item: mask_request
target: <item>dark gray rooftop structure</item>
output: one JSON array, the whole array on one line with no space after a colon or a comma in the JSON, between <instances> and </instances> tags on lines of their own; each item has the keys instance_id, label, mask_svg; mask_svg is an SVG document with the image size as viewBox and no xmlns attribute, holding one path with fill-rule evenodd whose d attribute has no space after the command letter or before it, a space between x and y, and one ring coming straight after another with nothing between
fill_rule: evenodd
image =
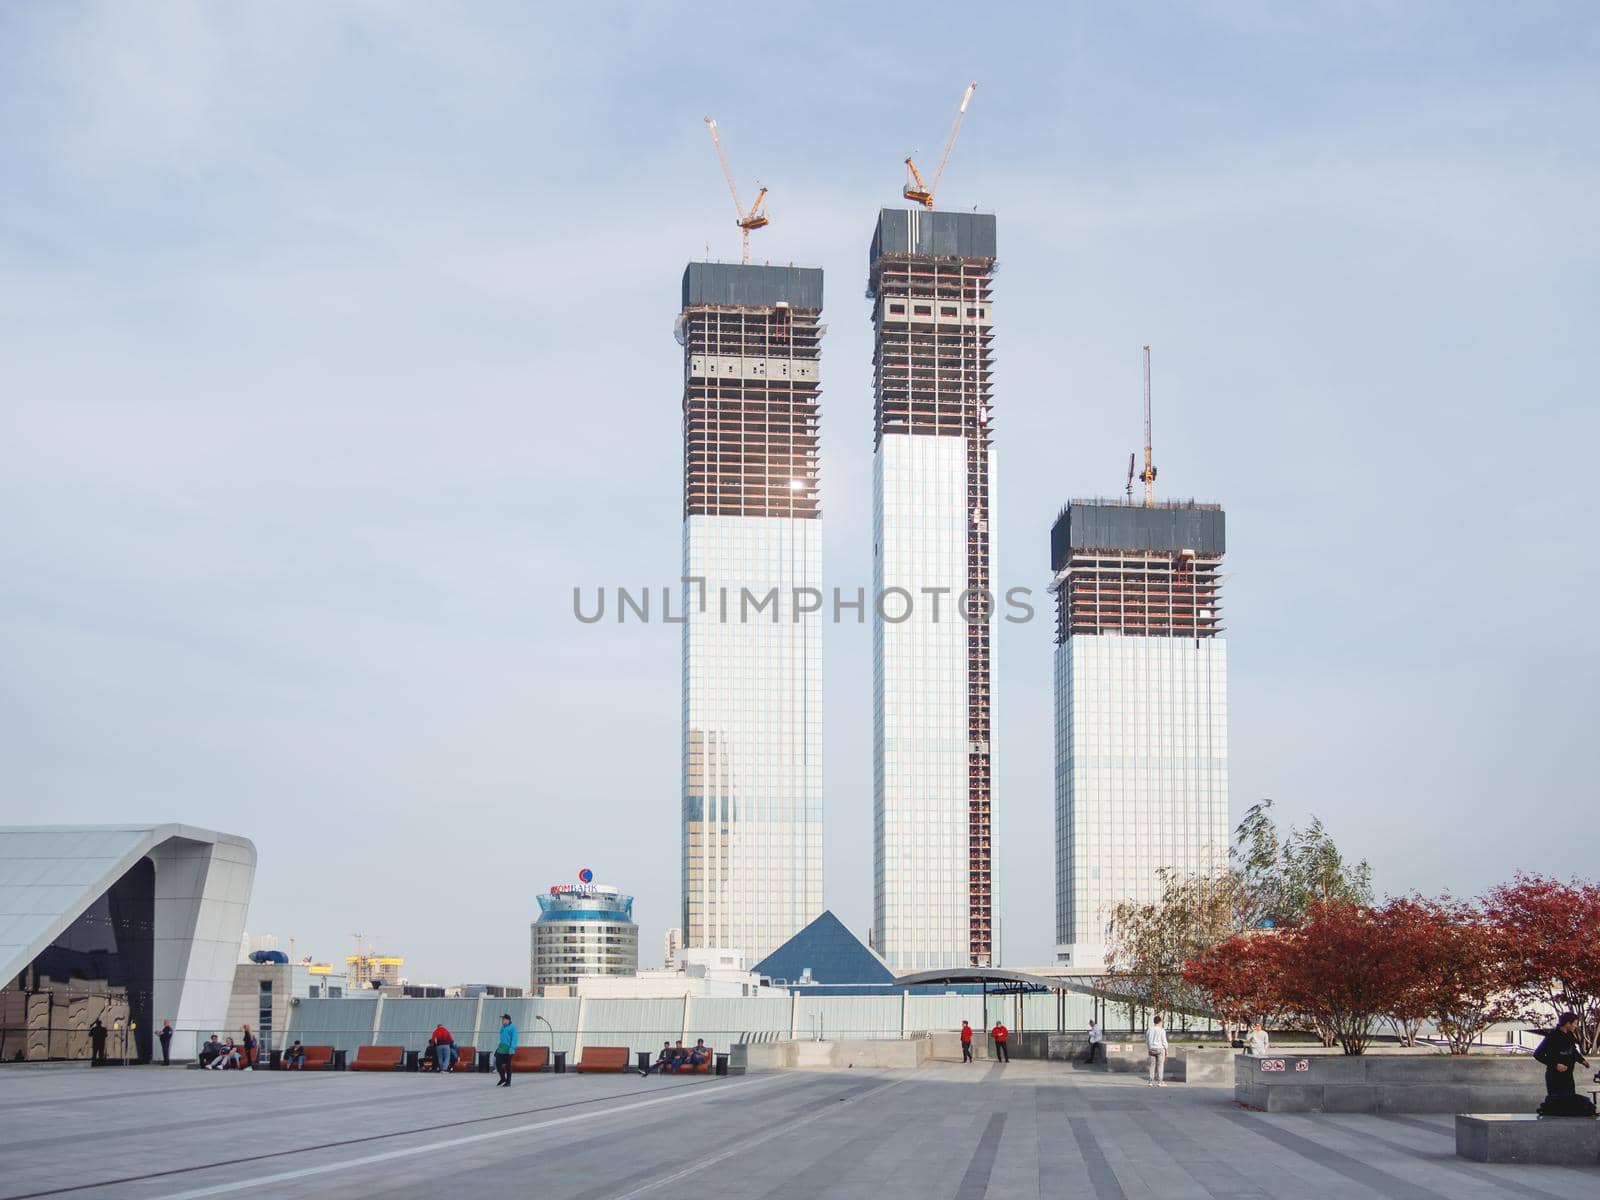
<instances>
[{"instance_id":1,"label":"dark gray rooftop structure","mask_svg":"<svg viewBox=\"0 0 1600 1200\"><path fill-rule=\"evenodd\" d=\"M682 307L708 304L753 307L774 307L783 303L795 309L820 310L823 306L823 270L816 268L781 267L700 262L687 264L682 283Z\"/></svg>"},{"instance_id":2,"label":"dark gray rooftop structure","mask_svg":"<svg viewBox=\"0 0 1600 1200\"><path fill-rule=\"evenodd\" d=\"M1220 505L1193 502L1165 502L1150 506L1104 501L1075 501L1067 504L1050 531L1052 571L1062 571L1073 551L1135 551L1177 554L1188 549L1202 556L1221 556L1225 551L1225 515Z\"/></svg>"},{"instance_id":3,"label":"dark gray rooftop structure","mask_svg":"<svg viewBox=\"0 0 1600 1200\"><path fill-rule=\"evenodd\" d=\"M996 255L996 217L992 214L883 208L880 212L869 255L869 262L877 262L886 254L907 254L992 261Z\"/></svg>"}]
</instances>

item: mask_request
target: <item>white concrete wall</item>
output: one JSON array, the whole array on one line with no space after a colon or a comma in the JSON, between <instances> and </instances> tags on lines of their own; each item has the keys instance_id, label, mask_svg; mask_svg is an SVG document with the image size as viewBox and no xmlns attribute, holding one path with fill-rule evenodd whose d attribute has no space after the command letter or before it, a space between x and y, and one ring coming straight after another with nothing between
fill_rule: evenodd
<instances>
[{"instance_id":1,"label":"white concrete wall","mask_svg":"<svg viewBox=\"0 0 1600 1200\"><path fill-rule=\"evenodd\" d=\"M154 981L151 1018L155 1031L169 1018L176 1029L171 1052L176 1059L194 1057L199 1042L211 1032L225 1028L239 947L246 919L256 860L254 846L246 839L221 836L214 842L178 835L158 843L148 854L155 867L155 918Z\"/></svg>"}]
</instances>

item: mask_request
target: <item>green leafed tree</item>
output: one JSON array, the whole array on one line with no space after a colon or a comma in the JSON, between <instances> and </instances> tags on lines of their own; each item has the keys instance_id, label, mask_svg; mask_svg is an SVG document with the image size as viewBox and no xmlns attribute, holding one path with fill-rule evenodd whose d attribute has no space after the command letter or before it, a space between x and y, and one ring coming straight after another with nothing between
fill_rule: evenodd
<instances>
[{"instance_id":1,"label":"green leafed tree","mask_svg":"<svg viewBox=\"0 0 1600 1200\"><path fill-rule=\"evenodd\" d=\"M1370 867L1366 861L1351 864L1338 848L1318 817L1313 817L1307 829L1291 827L1286 834L1281 833L1272 817L1273 802L1268 798L1250 807L1234 832L1233 860L1251 907L1252 925L1288 928L1302 924L1315 904L1344 903L1369 906L1374 902Z\"/></svg>"}]
</instances>

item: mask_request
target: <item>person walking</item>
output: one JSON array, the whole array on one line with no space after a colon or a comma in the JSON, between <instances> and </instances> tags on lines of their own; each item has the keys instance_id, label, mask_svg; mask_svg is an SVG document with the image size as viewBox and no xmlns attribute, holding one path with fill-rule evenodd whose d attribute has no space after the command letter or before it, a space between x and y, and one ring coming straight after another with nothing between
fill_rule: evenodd
<instances>
[{"instance_id":1,"label":"person walking","mask_svg":"<svg viewBox=\"0 0 1600 1200\"><path fill-rule=\"evenodd\" d=\"M438 1073L444 1074L450 1071L457 1053L453 1037L450 1031L442 1023L433 1031L432 1038L437 1068Z\"/></svg>"},{"instance_id":2,"label":"person walking","mask_svg":"<svg viewBox=\"0 0 1600 1200\"><path fill-rule=\"evenodd\" d=\"M995 1046L996 1056L999 1061L1005 1063L1009 1062L1008 1044L1009 1031L1002 1021L997 1020L990 1033Z\"/></svg>"},{"instance_id":3,"label":"person walking","mask_svg":"<svg viewBox=\"0 0 1600 1200\"><path fill-rule=\"evenodd\" d=\"M973 1030L968 1021L963 1020L960 1032L960 1038L963 1062L968 1063L973 1061L972 1045L973 1037Z\"/></svg>"},{"instance_id":4,"label":"person walking","mask_svg":"<svg viewBox=\"0 0 1600 1200\"><path fill-rule=\"evenodd\" d=\"M98 1016L89 1026L88 1031L91 1047L91 1066L103 1066L106 1062L106 1046L108 1031Z\"/></svg>"},{"instance_id":5,"label":"person walking","mask_svg":"<svg viewBox=\"0 0 1600 1200\"><path fill-rule=\"evenodd\" d=\"M1572 1103L1576 1096L1575 1066L1589 1066L1579 1047L1576 1036L1580 1020L1575 1012L1567 1011L1559 1016L1556 1028L1548 1032L1532 1056L1546 1067L1545 1079L1547 1091L1546 1105L1555 1110Z\"/></svg>"},{"instance_id":6,"label":"person walking","mask_svg":"<svg viewBox=\"0 0 1600 1200\"><path fill-rule=\"evenodd\" d=\"M166 1067L172 1066L172 1021L162 1021L161 1026L161 1032L156 1035L156 1040L161 1043L161 1066Z\"/></svg>"},{"instance_id":7,"label":"person walking","mask_svg":"<svg viewBox=\"0 0 1600 1200\"><path fill-rule=\"evenodd\" d=\"M1270 1040L1261 1023L1256 1022L1245 1040L1245 1051L1247 1055L1254 1057L1265 1057L1269 1052Z\"/></svg>"},{"instance_id":8,"label":"person walking","mask_svg":"<svg viewBox=\"0 0 1600 1200\"><path fill-rule=\"evenodd\" d=\"M1149 1087L1165 1087L1164 1067L1168 1049L1168 1040L1161 1018L1158 1014L1153 1020L1147 1034L1147 1045L1150 1059L1149 1072Z\"/></svg>"},{"instance_id":9,"label":"person walking","mask_svg":"<svg viewBox=\"0 0 1600 1200\"><path fill-rule=\"evenodd\" d=\"M1093 1065L1096 1061L1106 1062L1103 1034L1095 1019L1091 1018L1088 1030L1088 1043L1086 1061L1089 1065Z\"/></svg>"},{"instance_id":10,"label":"person walking","mask_svg":"<svg viewBox=\"0 0 1600 1200\"><path fill-rule=\"evenodd\" d=\"M503 1014L499 1040L495 1054L496 1065L499 1078L496 1086L510 1087L511 1083L511 1061L518 1044L518 1031L509 1014Z\"/></svg>"}]
</instances>

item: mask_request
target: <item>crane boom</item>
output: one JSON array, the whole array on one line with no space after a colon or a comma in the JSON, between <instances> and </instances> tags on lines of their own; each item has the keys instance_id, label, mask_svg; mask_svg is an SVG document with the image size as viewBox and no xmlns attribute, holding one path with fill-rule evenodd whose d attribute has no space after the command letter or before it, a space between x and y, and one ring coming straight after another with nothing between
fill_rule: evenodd
<instances>
[{"instance_id":1,"label":"crane boom","mask_svg":"<svg viewBox=\"0 0 1600 1200\"><path fill-rule=\"evenodd\" d=\"M704 119L712 138L725 180L740 218L744 217L744 212L724 149L722 145L715 120L707 115Z\"/></svg>"},{"instance_id":2,"label":"crane boom","mask_svg":"<svg viewBox=\"0 0 1600 1200\"><path fill-rule=\"evenodd\" d=\"M913 160L913 156L907 156L904 162L908 172L908 178L902 193L905 198L913 200L928 209L934 208L935 197L938 187L952 154L977 83L973 81L966 88L948 137L938 166L930 183L925 183Z\"/></svg>"},{"instance_id":3,"label":"crane boom","mask_svg":"<svg viewBox=\"0 0 1600 1200\"><path fill-rule=\"evenodd\" d=\"M736 209L736 223L741 231L741 263L748 264L750 260L749 245L749 232L769 224L771 219L761 210L767 194L767 188L758 184L759 190L755 202L748 211L743 207L719 134L716 121L707 115L704 119L712 138L723 174Z\"/></svg>"},{"instance_id":4,"label":"crane boom","mask_svg":"<svg viewBox=\"0 0 1600 1200\"><path fill-rule=\"evenodd\" d=\"M1148 507L1154 505L1154 485L1157 474L1153 461L1151 409L1151 370L1150 347L1147 343L1143 348L1144 447L1144 469L1140 476L1144 486L1144 504Z\"/></svg>"},{"instance_id":5,"label":"crane boom","mask_svg":"<svg viewBox=\"0 0 1600 1200\"><path fill-rule=\"evenodd\" d=\"M937 170L930 191L936 193L944 172L949 161L960 132L972 97L977 85L977 81L971 81L965 91L956 116L954 120Z\"/></svg>"}]
</instances>

